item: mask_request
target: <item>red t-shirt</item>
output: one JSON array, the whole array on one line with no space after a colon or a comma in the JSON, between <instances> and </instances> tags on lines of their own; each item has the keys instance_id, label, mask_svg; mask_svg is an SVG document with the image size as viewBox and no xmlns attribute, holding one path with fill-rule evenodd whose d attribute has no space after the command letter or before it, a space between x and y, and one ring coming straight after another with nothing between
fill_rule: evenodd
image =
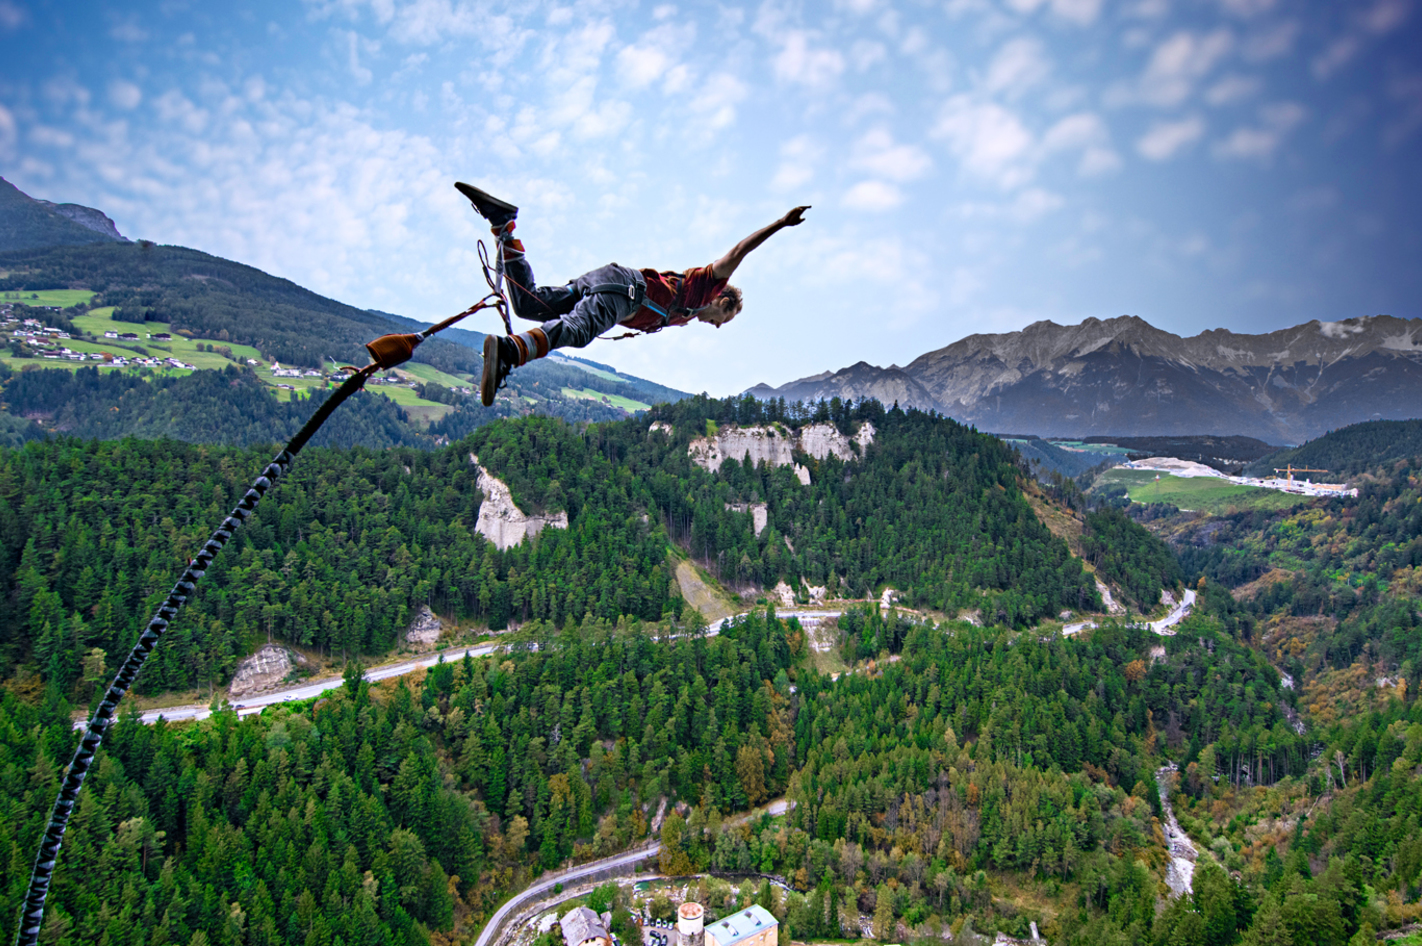
<instances>
[{"instance_id":1,"label":"red t-shirt","mask_svg":"<svg viewBox=\"0 0 1422 946\"><path fill-rule=\"evenodd\" d=\"M672 313L673 306L694 310L713 302L727 285L728 280L715 278L712 265L688 269L685 273L661 272L650 269L640 270L646 282L646 298L672 315L665 325L674 326L685 325L695 318L689 313ZM644 305L637 310L623 325L642 332L654 332L663 327L661 316Z\"/></svg>"}]
</instances>

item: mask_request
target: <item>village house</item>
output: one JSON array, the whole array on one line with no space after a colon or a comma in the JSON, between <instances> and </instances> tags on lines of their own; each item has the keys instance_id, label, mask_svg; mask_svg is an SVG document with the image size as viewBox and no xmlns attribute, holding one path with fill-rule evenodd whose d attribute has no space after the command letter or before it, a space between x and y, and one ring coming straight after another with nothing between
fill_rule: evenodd
<instances>
[{"instance_id":1,"label":"village house","mask_svg":"<svg viewBox=\"0 0 1422 946\"><path fill-rule=\"evenodd\" d=\"M566 946L610 946L611 938L603 918L586 906L579 906L570 911L559 920Z\"/></svg>"}]
</instances>

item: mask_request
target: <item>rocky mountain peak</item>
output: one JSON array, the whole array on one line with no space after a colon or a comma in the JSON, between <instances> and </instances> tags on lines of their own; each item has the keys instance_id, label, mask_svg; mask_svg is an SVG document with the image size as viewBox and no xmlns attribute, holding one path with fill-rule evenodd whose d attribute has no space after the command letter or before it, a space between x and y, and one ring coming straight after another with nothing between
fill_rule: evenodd
<instances>
[{"instance_id":1,"label":"rocky mountain peak","mask_svg":"<svg viewBox=\"0 0 1422 946\"><path fill-rule=\"evenodd\" d=\"M1217 328L1186 338L1158 328L1138 316L1088 318L1073 326L1042 319L1017 332L973 334L915 359L903 368L881 369L862 363L774 388L762 384L749 392L759 397L784 396L791 400L838 396L877 397L882 403L935 409L984 429L1030 431L1046 435L1239 433L1276 443L1298 442L1337 426L1366 419L1411 417L1422 400L1422 321L1375 314L1331 322L1318 320L1255 336Z\"/></svg>"}]
</instances>

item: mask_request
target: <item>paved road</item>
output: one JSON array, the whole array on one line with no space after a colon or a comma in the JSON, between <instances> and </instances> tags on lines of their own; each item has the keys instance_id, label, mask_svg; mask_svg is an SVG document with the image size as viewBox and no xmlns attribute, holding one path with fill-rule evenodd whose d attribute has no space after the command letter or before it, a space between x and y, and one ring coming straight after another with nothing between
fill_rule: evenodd
<instances>
[{"instance_id":1,"label":"paved road","mask_svg":"<svg viewBox=\"0 0 1422 946\"><path fill-rule=\"evenodd\" d=\"M466 654L476 657L486 656L502 645L490 643L466 648L458 648L409 660L368 669L365 673L366 680L377 681L409 673L417 669L435 666L442 656L446 662L461 660ZM332 676L291 688L243 698L237 710L239 716L259 713L264 707L282 702L303 700L315 697L342 684L343 677ZM161 717L171 721L205 719L212 713L207 704L194 704L153 710L141 715L142 722L151 724ZM87 719L80 726L87 725Z\"/></svg>"},{"instance_id":2,"label":"paved road","mask_svg":"<svg viewBox=\"0 0 1422 946\"><path fill-rule=\"evenodd\" d=\"M558 883L570 889L580 880L603 871L633 864L640 860L659 856L660 842L653 842L634 850L605 858L573 868L544 876L501 906L485 925L474 946L491 946L502 924L518 910L552 892ZM788 812L794 803L779 798L766 806L765 811L777 817ZM759 816L759 808L731 821L744 820Z\"/></svg>"},{"instance_id":3,"label":"paved road","mask_svg":"<svg viewBox=\"0 0 1422 946\"><path fill-rule=\"evenodd\" d=\"M258 713L265 707L279 703L313 698L342 684L343 680L341 676L331 676L290 688L242 698L236 713L241 716ZM377 681L406 674L418 669L433 666L439 661L441 654L437 653L409 660L368 669L365 673L366 680ZM152 724L161 717L171 721L200 720L212 715L208 704L191 704L152 710L141 715L143 723ZM476 657L487 656L503 645L495 643L489 643L441 652L445 662L459 661L467 654ZM834 609L779 611L778 616L785 618L838 617L843 611ZM707 636L716 636L731 617L712 623L707 630ZM87 726L87 718L76 724L76 728Z\"/></svg>"},{"instance_id":4,"label":"paved road","mask_svg":"<svg viewBox=\"0 0 1422 946\"><path fill-rule=\"evenodd\" d=\"M490 946L504 921L519 908L552 892L556 885L561 884L566 888L574 885L579 879L621 866L629 866L645 858L657 856L661 849L658 841L635 850L596 861L563 871L547 874L503 904L484 926L474 946Z\"/></svg>"},{"instance_id":5,"label":"paved road","mask_svg":"<svg viewBox=\"0 0 1422 946\"><path fill-rule=\"evenodd\" d=\"M1173 636L1175 632L1171 629L1187 616L1192 609L1197 597L1196 590L1186 589L1181 600L1165 618L1142 625L1158 635L1165 636ZM1065 636L1072 636L1086 629L1099 626L1093 620L1064 625L1062 631Z\"/></svg>"}]
</instances>

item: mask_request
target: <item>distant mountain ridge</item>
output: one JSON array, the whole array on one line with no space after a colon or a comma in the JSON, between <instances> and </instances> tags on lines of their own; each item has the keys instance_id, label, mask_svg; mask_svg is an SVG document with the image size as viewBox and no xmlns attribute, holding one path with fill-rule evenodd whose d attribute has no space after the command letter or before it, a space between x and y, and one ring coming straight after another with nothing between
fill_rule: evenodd
<instances>
[{"instance_id":1,"label":"distant mountain ridge","mask_svg":"<svg viewBox=\"0 0 1422 946\"><path fill-rule=\"evenodd\" d=\"M1186 339L1156 328L1137 316L1086 320L1075 326L1039 321L1018 332L971 335L944 348L923 354L904 367L878 368L865 363L772 387L762 384L746 392L760 398L874 397L883 402L936 410L984 429L1029 431L1046 436L1240 434L1276 443L1297 443L1346 424L1373 419L1407 419L1422 411L1422 321L1381 315L1330 322L1313 321L1267 334L1248 335L1217 328Z\"/></svg>"}]
</instances>

